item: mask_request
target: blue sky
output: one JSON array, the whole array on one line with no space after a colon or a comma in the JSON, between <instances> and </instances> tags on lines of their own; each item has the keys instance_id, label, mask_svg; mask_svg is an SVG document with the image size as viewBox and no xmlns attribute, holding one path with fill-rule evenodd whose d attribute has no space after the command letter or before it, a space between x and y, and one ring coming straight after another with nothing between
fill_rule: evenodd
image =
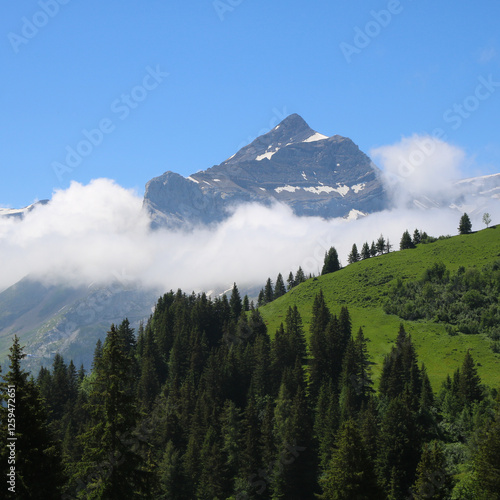
<instances>
[{"instance_id":1,"label":"blue sky","mask_svg":"<svg viewBox=\"0 0 500 500\"><path fill-rule=\"evenodd\" d=\"M500 2L493 0L473 2L391 0L352 2L273 0L210 0L191 2L92 0L6 1L0 21L0 58L2 62L0 130L0 206L20 207L51 196L55 189L68 187L72 179L85 184L96 178L110 178L141 193L147 181L169 169L186 175L222 162L244 144L276 125L286 115L299 112L312 128L326 135L338 134L350 137L363 151L400 141L402 137L442 130L447 141L464 149L469 160L462 174L468 176L500 172L499 118L500 114ZM81 159L67 161L68 151L77 151L80 146Z\"/></svg>"}]
</instances>

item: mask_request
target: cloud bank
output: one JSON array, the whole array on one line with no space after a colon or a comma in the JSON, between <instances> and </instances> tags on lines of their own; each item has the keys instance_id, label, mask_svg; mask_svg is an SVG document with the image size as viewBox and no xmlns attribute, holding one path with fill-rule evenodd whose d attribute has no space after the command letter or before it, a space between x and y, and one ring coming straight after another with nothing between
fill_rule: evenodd
<instances>
[{"instance_id":1,"label":"cloud bank","mask_svg":"<svg viewBox=\"0 0 500 500\"><path fill-rule=\"evenodd\" d=\"M460 212L446 208L437 208L424 211L406 208L415 196L435 197L452 187L450 181L457 178L466 155L458 148L442 142L424 142L429 138L414 136L393 145L379 148L372 153L381 166L385 182L393 196L395 208L352 221L337 219L326 221L317 217L296 217L288 206L280 205L269 207L252 204L239 206L229 219L211 229L201 228L188 232L150 229L148 215L142 211L142 197L106 179L98 179L85 186L75 182L66 190L55 191L50 204L36 207L23 221L0 217L0 291L28 275L47 282L75 285L105 284L117 280L143 285L163 291L180 288L187 292L228 288L236 281L239 286L262 285L268 276L274 280L279 271L286 276L300 266L307 272L319 274L325 253L331 246L335 246L344 265L353 242L360 248L363 242L375 240L383 233L398 250L401 235L405 229L421 229L432 235L456 234ZM499 203L494 201L488 208L494 223L500 218ZM432 148L433 152L417 162L415 149ZM480 229L482 213L473 218L473 228Z\"/></svg>"}]
</instances>

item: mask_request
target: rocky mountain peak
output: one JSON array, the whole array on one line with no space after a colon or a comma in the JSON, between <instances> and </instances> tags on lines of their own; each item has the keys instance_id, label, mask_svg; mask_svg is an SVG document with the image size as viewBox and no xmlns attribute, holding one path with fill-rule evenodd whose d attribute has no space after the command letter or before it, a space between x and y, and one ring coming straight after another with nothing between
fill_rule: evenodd
<instances>
[{"instance_id":1,"label":"rocky mountain peak","mask_svg":"<svg viewBox=\"0 0 500 500\"><path fill-rule=\"evenodd\" d=\"M148 210L157 226L179 227L220 222L228 217L229 209L241 203L254 202L269 205L276 201L289 205L297 215L314 215L326 218L347 216L381 210L388 207L384 189L378 177L378 170L371 161L350 139L337 135L329 137L315 131L296 113L286 118L269 132L259 137L219 165L191 175L187 178L168 172L150 181L146 187L144 206Z\"/></svg>"}]
</instances>

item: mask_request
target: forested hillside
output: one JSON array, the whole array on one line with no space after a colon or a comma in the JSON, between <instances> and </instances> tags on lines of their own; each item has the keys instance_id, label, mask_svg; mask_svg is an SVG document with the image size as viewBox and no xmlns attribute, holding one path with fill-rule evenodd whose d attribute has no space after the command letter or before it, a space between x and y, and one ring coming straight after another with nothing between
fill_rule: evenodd
<instances>
[{"instance_id":1,"label":"forested hillside","mask_svg":"<svg viewBox=\"0 0 500 500\"><path fill-rule=\"evenodd\" d=\"M181 499L396 499L417 498L498 499L500 488L500 400L493 368L498 355L491 350L485 332L446 331L445 319L433 312L439 303L424 308L410 293L426 297L416 284L431 283L434 295L457 277L473 276L467 269L476 265L476 275L488 282L479 292L488 311L496 304L491 289L500 285L491 250L498 244L495 229L372 258L300 284L262 308L254 309L234 285L229 298L171 292L161 296L149 321L135 332L126 319L118 325L111 325L104 342L97 342L90 374L58 355L51 366L31 375L22 369L23 348L15 337L10 352L10 366L3 369L1 434L9 437L1 452L2 475L11 472L10 498ZM462 339L479 339L473 347L455 351L456 365L442 377L437 375L429 350L421 349L427 339L432 348ZM424 320L406 321L382 311L388 300L402 316L396 296L413 301ZM449 254L444 267L432 268L435 259L442 263ZM385 346L375 359L373 345ZM461 258L456 257L456 247L463 249ZM485 355L477 348L483 342ZM430 263L431 274L423 272Z\"/></svg>"}]
</instances>

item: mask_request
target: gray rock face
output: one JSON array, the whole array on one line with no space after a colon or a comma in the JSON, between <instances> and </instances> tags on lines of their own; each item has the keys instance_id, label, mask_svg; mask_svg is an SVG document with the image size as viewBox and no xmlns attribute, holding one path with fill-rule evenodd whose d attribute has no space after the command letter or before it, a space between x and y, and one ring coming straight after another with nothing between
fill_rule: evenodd
<instances>
[{"instance_id":1,"label":"gray rock face","mask_svg":"<svg viewBox=\"0 0 500 500\"><path fill-rule=\"evenodd\" d=\"M255 202L268 205L276 201L289 205L298 216L320 216L324 218L343 217L361 212L366 214L387 208L387 197L379 177L379 171L367 156L349 139L338 135L327 137L312 130L299 115L294 114L288 117L271 131L252 142L223 163L185 178L171 171L151 180L146 186L144 206L151 215L155 225L175 228L193 225L205 225L220 222L229 216L231 208L245 202Z\"/></svg>"}]
</instances>

